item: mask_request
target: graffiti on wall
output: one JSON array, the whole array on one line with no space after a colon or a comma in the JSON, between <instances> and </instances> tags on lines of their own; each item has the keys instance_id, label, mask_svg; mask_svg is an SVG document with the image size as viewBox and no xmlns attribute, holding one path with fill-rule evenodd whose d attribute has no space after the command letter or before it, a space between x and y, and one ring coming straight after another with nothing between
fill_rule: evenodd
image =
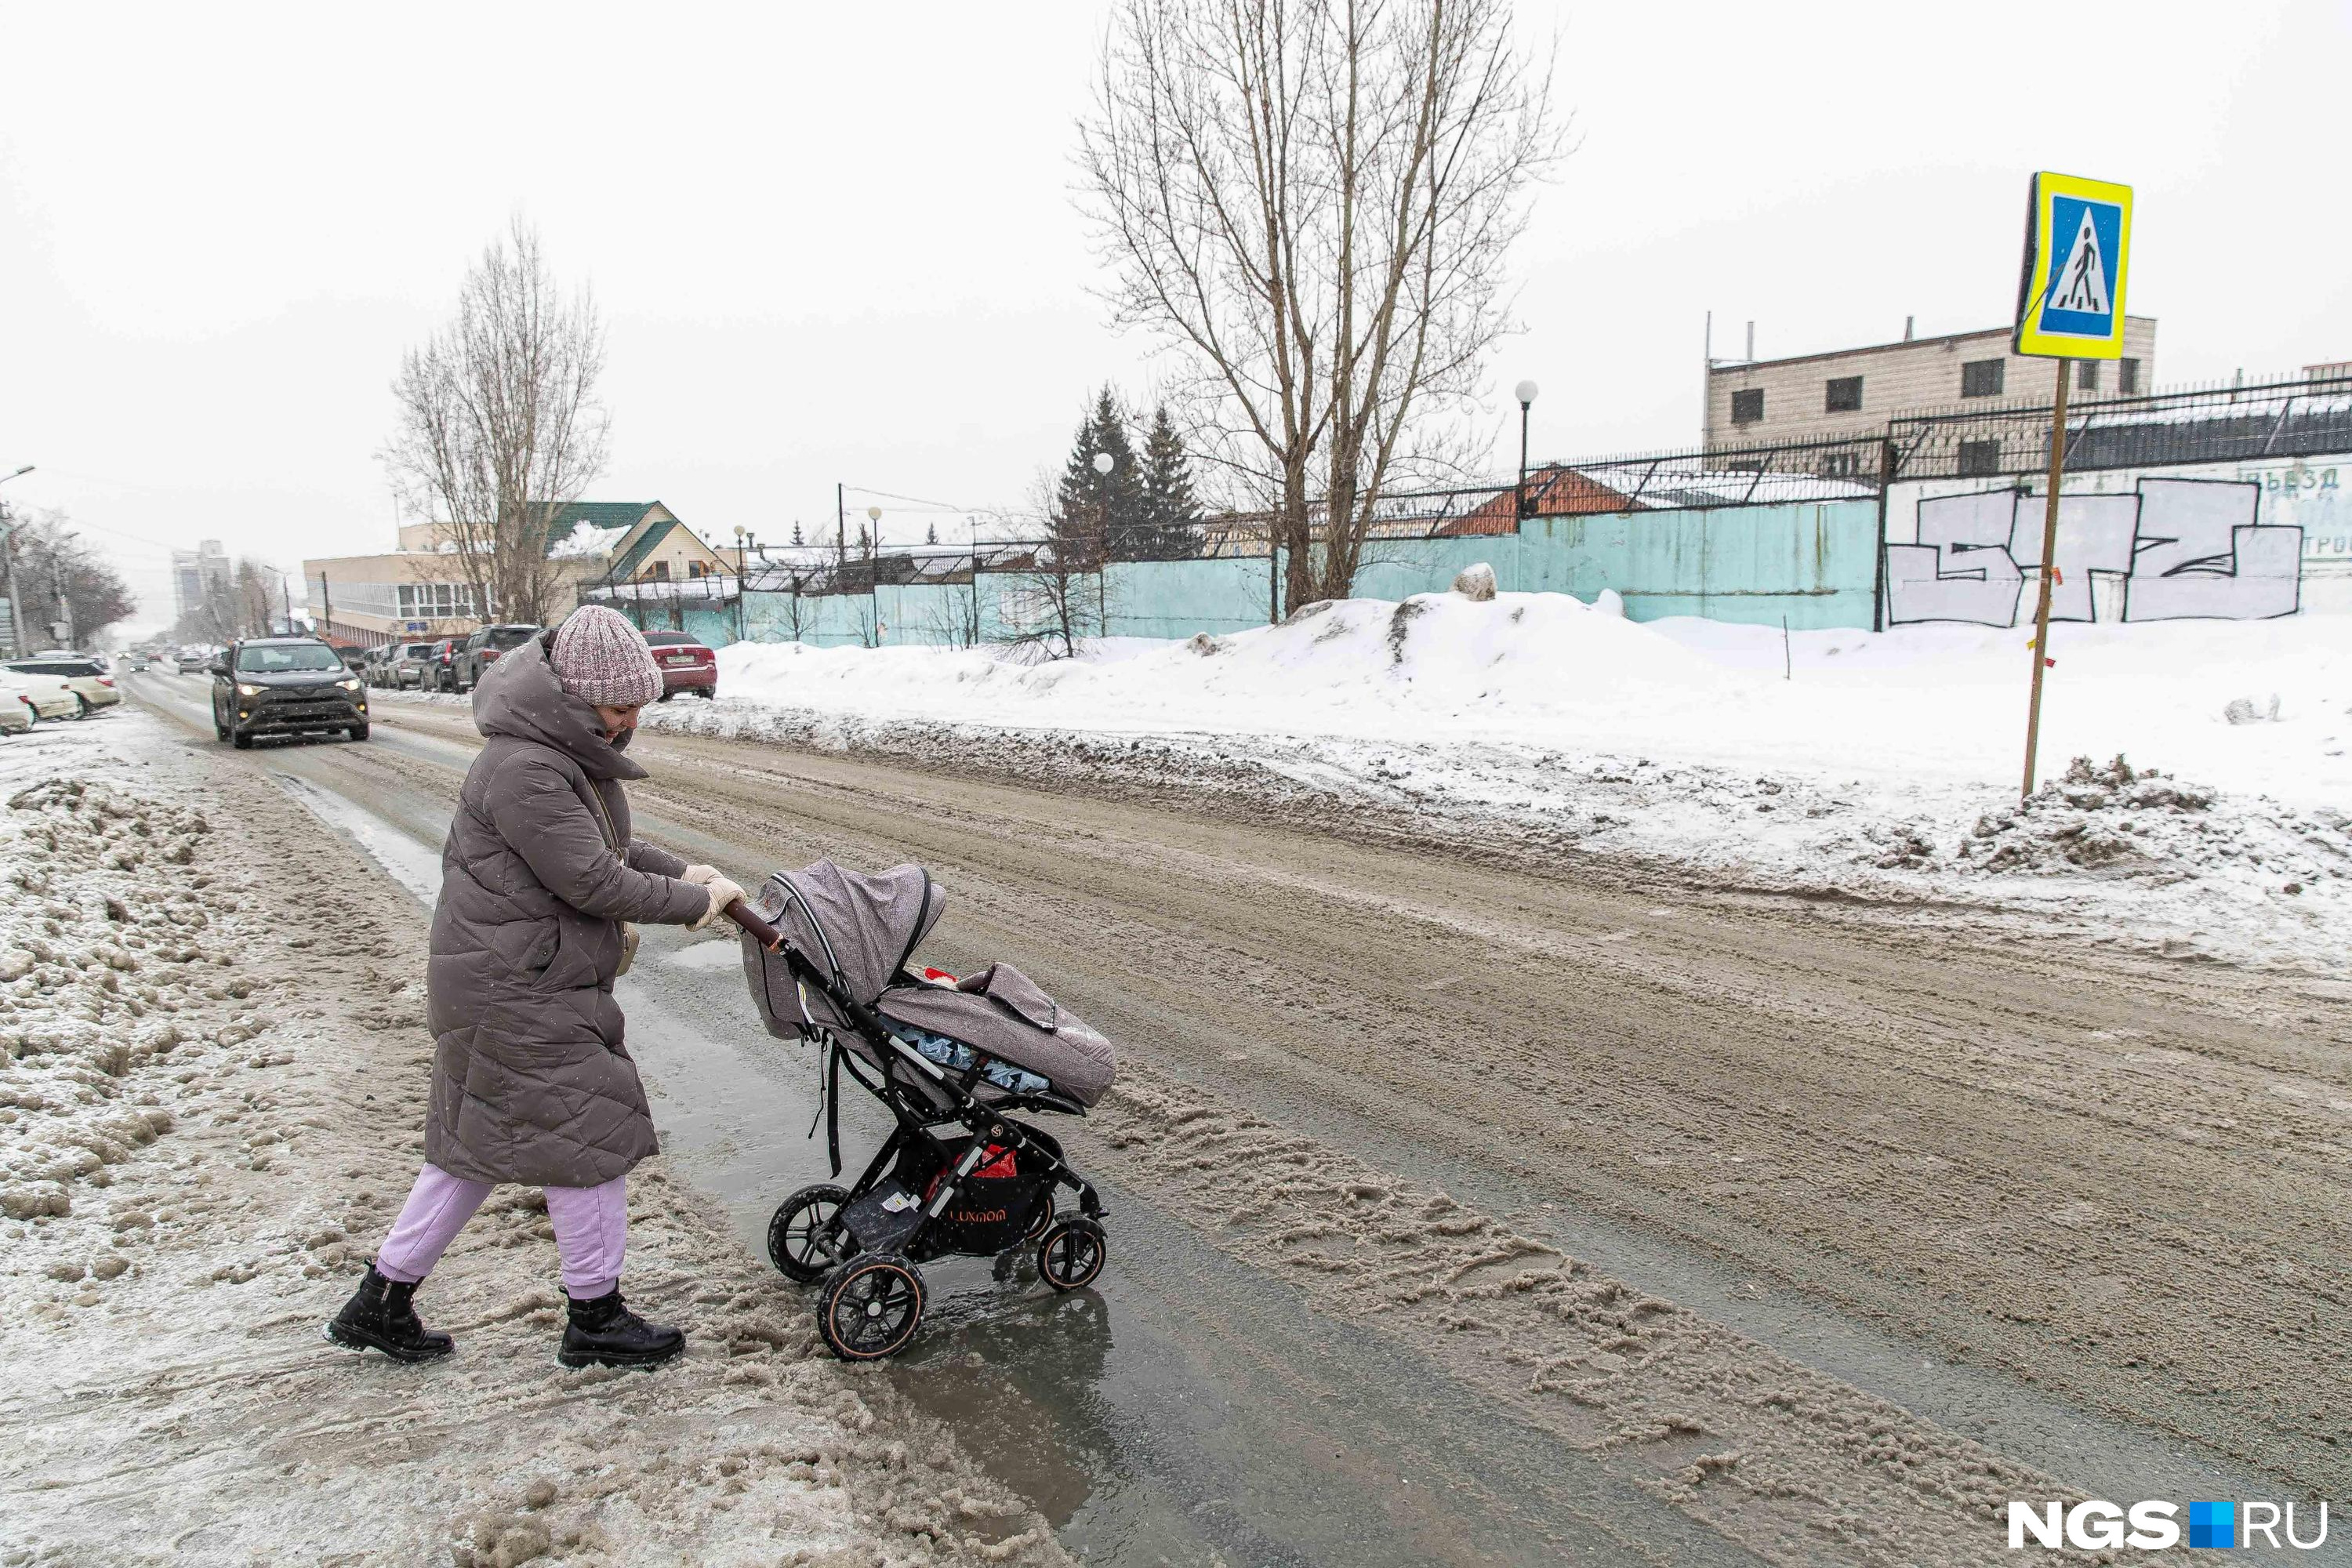
<instances>
[{"instance_id":1,"label":"graffiti on wall","mask_svg":"<svg viewBox=\"0 0 2352 1568\"><path fill-rule=\"evenodd\" d=\"M2182 618L2261 619L2293 615L2299 605L2303 531L2299 527L2257 524L2260 484L2231 480L2143 479L2132 493L2061 495L2050 612L2053 620L2142 622ZM1886 547L1889 622L1957 621L2011 627L2033 612L2027 585L2040 584L2045 502L2019 487L1920 500L1917 542Z\"/></svg>"}]
</instances>

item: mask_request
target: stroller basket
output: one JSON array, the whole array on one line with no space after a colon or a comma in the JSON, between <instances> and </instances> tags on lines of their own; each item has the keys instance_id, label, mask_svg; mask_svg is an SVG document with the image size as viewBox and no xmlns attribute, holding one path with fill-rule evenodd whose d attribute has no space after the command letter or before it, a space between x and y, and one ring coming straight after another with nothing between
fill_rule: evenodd
<instances>
[{"instance_id":1,"label":"stroller basket","mask_svg":"<svg viewBox=\"0 0 2352 1568\"><path fill-rule=\"evenodd\" d=\"M844 1070L892 1112L897 1127L852 1186L806 1186L785 1199L771 1220L770 1256L782 1273L803 1283L825 1282L818 1306L819 1331L837 1355L856 1361L891 1354L911 1339L924 1311L919 1262L944 1255L996 1256L1034 1242L1041 1276L1056 1289L1076 1289L1095 1279L1107 1252L1098 1197L1050 1136L1010 1111L1084 1114L1111 1085L1116 1061L1110 1043L1011 965L997 963L962 980L907 968L915 948L941 918L945 897L920 866L865 875L823 862L768 879L755 900L726 910L742 927L745 975L770 1033L814 1044L824 1052L830 1167L839 1176L838 1082ZM1079 1213L1056 1214L1055 1191L1075 1193Z\"/></svg>"}]
</instances>

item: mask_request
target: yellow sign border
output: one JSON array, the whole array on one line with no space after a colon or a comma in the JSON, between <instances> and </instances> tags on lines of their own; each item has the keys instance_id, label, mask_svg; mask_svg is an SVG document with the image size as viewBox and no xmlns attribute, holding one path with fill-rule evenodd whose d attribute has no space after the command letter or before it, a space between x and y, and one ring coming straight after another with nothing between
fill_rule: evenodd
<instances>
[{"instance_id":1,"label":"yellow sign border","mask_svg":"<svg viewBox=\"0 0 2352 1568\"><path fill-rule=\"evenodd\" d=\"M2133 187L2045 171L2032 175L2017 322L2011 348L2020 356L2111 360L2122 358L2133 212ZM2103 339L2042 331L2040 324L2053 258L2051 224L2054 197L2063 195L2120 206L2119 237L2111 279L2114 304L2112 331Z\"/></svg>"}]
</instances>

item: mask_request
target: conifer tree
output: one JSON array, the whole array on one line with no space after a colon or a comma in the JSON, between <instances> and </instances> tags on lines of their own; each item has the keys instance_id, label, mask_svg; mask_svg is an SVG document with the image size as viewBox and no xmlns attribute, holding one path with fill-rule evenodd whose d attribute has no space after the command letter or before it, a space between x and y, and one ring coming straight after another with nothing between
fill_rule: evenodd
<instances>
[{"instance_id":1,"label":"conifer tree","mask_svg":"<svg viewBox=\"0 0 2352 1568\"><path fill-rule=\"evenodd\" d=\"M1144 447L1141 481L1143 522L1137 552L1139 558L1169 560L1190 558L1199 553L1201 510L1193 490L1189 458L1163 404L1157 408Z\"/></svg>"},{"instance_id":2,"label":"conifer tree","mask_svg":"<svg viewBox=\"0 0 2352 1568\"><path fill-rule=\"evenodd\" d=\"M1094 562L1108 558L1134 558L1134 542L1144 525L1142 479L1121 411L1109 386L1101 388L1091 411L1082 419L1048 514L1048 527L1054 542L1076 561ZM1114 461L1110 473L1102 475L1093 466L1096 454L1108 452Z\"/></svg>"}]
</instances>

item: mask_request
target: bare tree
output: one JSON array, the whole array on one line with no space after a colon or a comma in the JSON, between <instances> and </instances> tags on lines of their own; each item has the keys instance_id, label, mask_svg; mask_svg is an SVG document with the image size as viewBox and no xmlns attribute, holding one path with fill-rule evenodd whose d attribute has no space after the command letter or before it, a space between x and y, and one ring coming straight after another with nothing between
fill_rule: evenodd
<instances>
[{"instance_id":1,"label":"bare tree","mask_svg":"<svg viewBox=\"0 0 2352 1568\"><path fill-rule=\"evenodd\" d=\"M506 238L493 241L463 281L455 319L404 358L394 388L400 410L395 433L382 455L404 507L429 519L439 513L485 615L512 621L542 621L560 610L563 575L547 558L548 534L562 507L579 498L604 469L608 418L594 395L604 356L603 326L588 293L566 296L558 288L536 232L518 217Z\"/></svg>"},{"instance_id":2,"label":"bare tree","mask_svg":"<svg viewBox=\"0 0 2352 1568\"><path fill-rule=\"evenodd\" d=\"M1397 479L1452 458L1448 419L1474 396L1486 352L1507 325L1502 289L1506 252L1525 226L1528 188L1559 153L1547 74L1536 79L1510 40L1508 0L1124 0L1102 58L1095 108L1080 130L1087 208L1119 280L1108 295L1119 320L1159 333L1193 369L1174 389L1234 501L1274 512L1274 542L1289 552L1285 587L1288 607L1349 590L1379 500Z\"/></svg>"}]
</instances>

